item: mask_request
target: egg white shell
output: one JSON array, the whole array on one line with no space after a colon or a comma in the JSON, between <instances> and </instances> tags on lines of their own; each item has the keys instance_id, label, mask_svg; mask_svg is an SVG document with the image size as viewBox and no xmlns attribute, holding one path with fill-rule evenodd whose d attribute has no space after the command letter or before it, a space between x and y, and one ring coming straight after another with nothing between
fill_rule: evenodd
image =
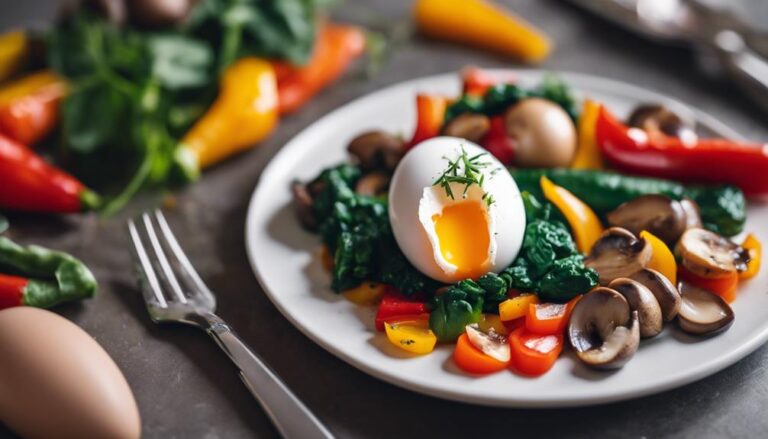
<instances>
[{"instance_id":1,"label":"egg white shell","mask_svg":"<svg viewBox=\"0 0 768 439\"><path fill-rule=\"evenodd\" d=\"M459 280L455 276L455 267L451 268L440 253L430 217L443 205L452 202L440 187L433 187L433 183L445 170L449 159L454 160L461 154L462 148L471 156L485 152L483 148L464 139L443 136L427 140L412 148L402 159L391 180L389 194L389 216L396 241L410 263L426 275L441 282L450 283ZM495 201L487 210L491 237L489 270L498 273L513 262L521 247L525 228L525 212L519 190L513 178L490 153L481 159L489 164L483 171L485 178L483 189L472 187L467 195L474 197L486 192L492 195ZM464 185L458 185L458 191L454 190L457 200L464 189Z\"/></svg>"}]
</instances>

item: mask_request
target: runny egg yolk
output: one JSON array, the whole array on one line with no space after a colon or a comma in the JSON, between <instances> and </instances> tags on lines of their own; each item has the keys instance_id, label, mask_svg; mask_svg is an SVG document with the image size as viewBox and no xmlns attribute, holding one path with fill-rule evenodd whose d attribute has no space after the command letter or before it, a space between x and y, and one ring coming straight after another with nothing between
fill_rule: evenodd
<instances>
[{"instance_id":1,"label":"runny egg yolk","mask_svg":"<svg viewBox=\"0 0 768 439\"><path fill-rule=\"evenodd\" d=\"M487 219L481 201L466 201L445 206L440 214L435 214L432 218L435 228L435 233L438 239L441 254L446 261L457 267L456 278L477 278L486 272L489 259L490 238Z\"/></svg>"}]
</instances>

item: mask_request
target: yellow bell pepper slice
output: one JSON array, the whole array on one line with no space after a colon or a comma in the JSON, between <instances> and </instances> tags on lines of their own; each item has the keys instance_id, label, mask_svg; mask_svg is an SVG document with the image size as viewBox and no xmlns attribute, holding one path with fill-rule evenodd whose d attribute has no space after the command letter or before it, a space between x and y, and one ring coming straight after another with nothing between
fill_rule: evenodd
<instances>
[{"instance_id":1,"label":"yellow bell pepper slice","mask_svg":"<svg viewBox=\"0 0 768 439\"><path fill-rule=\"evenodd\" d=\"M278 96L276 76L273 67L267 60L251 57L246 57L240 59L225 70L221 82L219 95L210 108L183 138L181 151L185 151L185 159L196 163L201 169L214 164L236 153L254 146L270 134L278 123Z\"/></svg>"},{"instance_id":2,"label":"yellow bell pepper slice","mask_svg":"<svg viewBox=\"0 0 768 439\"><path fill-rule=\"evenodd\" d=\"M499 315L493 314L487 313L489 314L483 314L479 322L477 323L481 331L487 333L492 329L498 334L506 335L508 331L504 325Z\"/></svg>"},{"instance_id":3,"label":"yellow bell pepper slice","mask_svg":"<svg viewBox=\"0 0 768 439\"><path fill-rule=\"evenodd\" d=\"M437 337L429 328L426 320L421 321L415 320L413 321L404 321L392 323L385 323L385 330L388 340L395 346L409 352L422 355L432 352L437 342Z\"/></svg>"},{"instance_id":4,"label":"yellow bell pepper slice","mask_svg":"<svg viewBox=\"0 0 768 439\"><path fill-rule=\"evenodd\" d=\"M576 154L571 164L571 168L576 169L592 169L599 170L604 168L604 162L602 154L596 142L596 126L600 105L596 102L588 99L584 101L582 113L579 117L577 130L578 134L578 146Z\"/></svg>"},{"instance_id":5,"label":"yellow bell pepper slice","mask_svg":"<svg viewBox=\"0 0 768 439\"><path fill-rule=\"evenodd\" d=\"M750 233L746 238L742 246L744 248L749 252L751 259L747 266L747 270L739 274L740 279L744 280L752 278L758 274L761 266L761 260L762 246L760 241L754 234Z\"/></svg>"},{"instance_id":6,"label":"yellow bell pepper slice","mask_svg":"<svg viewBox=\"0 0 768 439\"><path fill-rule=\"evenodd\" d=\"M373 305L379 302L383 295L386 288L385 284L374 282L364 282L356 287L342 292L343 296L348 300L359 305Z\"/></svg>"},{"instance_id":7,"label":"yellow bell pepper slice","mask_svg":"<svg viewBox=\"0 0 768 439\"><path fill-rule=\"evenodd\" d=\"M533 294L523 294L504 301L499 304L499 316L501 321L510 321L524 317L527 313L530 305L539 303L539 300L537 296Z\"/></svg>"},{"instance_id":8,"label":"yellow bell pepper slice","mask_svg":"<svg viewBox=\"0 0 768 439\"><path fill-rule=\"evenodd\" d=\"M603 232L603 227L601 222L592 209L566 189L556 185L546 177L542 176L540 182L545 198L555 205L563 214L568 222L574 235L578 250L583 253L588 253L594 244L599 238Z\"/></svg>"},{"instance_id":9,"label":"yellow bell pepper slice","mask_svg":"<svg viewBox=\"0 0 768 439\"><path fill-rule=\"evenodd\" d=\"M0 82L4 81L11 77L21 68L24 63L28 53L28 40L25 32L18 30L5 33L0 36Z\"/></svg>"},{"instance_id":10,"label":"yellow bell pepper slice","mask_svg":"<svg viewBox=\"0 0 768 439\"><path fill-rule=\"evenodd\" d=\"M491 1L485 0L416 0L413 15L419 31L433 38L460 43L491 50L529 62L539 62L548 56L552 47L550 40L540 31L514 14Z\"/></svg>"},{"instance_id":11,"label":"yellow bell pepper slice","mask_svg":"<svg viewBox=\"0 0 768 439\"><path fill-rule=\"evenodd\" d=\"M677 285L677 264L674 255L667 245L660 239L651 233L645 230L640 233L640 237L650 244L652 251L652 255L647 267L657 271L666 277L673 285Z\"/></svg>"}]
</instances>

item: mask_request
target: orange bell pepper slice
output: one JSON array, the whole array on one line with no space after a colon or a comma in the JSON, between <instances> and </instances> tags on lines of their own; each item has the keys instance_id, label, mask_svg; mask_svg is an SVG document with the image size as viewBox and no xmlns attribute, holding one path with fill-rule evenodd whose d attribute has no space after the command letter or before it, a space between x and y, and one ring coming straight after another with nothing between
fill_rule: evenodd
<instances>
[{"instance_id":1,"label":"orange bell pepper slice","mask_svg":"<svg viewBox=\"0 0 768 439\"><path fill-rule=\"evenodd\" d=\"M603 226L596 214L590 207L575 196L571 192L564 188L556 185L546 177L542 176L540 182L542 190L546 199L553 203L563 214L568 222L574 235L577 247L581 253L588 253L594 244L599 238L603 232Z\"/></svg>"},{"instance_id":2,"label":"orange bell pepper slice","mask_svg":"<svg viewBox=\"0 0 768 439\"><path fill-rule=\"evenodd\" d=\"M473 345L465 332L458 339L454 350L453 357L454 361L459 368L466 372L474 374L490 374L507 368L509 362L502 362L484 353Z\"/></svg>"},{"instance_id":3,"label":"orange bell pepper slice","mask_svg":"<svg viewBox=\"0 0 768 439\"><path fill-rule=\"evenodd\" d=\"M531 333L524 328L518 328L509 335L512 364L515 370L524 375L537 376L544 374L551 369L563 348L563 336L559 334L555 335L543 335Z\"/></svg>"},{"instance_id":4,"label":"orange bell pepper slice","mask_svg":"<svg viewBox=\"0 0 768 439\"><path fill-rule=\"evenodd\" d=\"M551 50L551 42L542 32L509 11L487 0L416 0L413 13L417 27L420 32L433 38L465 44L491 50L529 62L538 62L547 57Z\"/></svg>"},{"instance_id":5,"label":"orange bell pepper slice","mask_svg":"<svg viewBox=\"0 0 768 439\"><path fill-rule=\"evenodd\" d=\"M735 272L725 276L716 278L705 278L691 272L681 265L679 268L679 277L680 279L700 288L707 290L722 297L727 303L732 303L736 298L739 281L739 273Z\"/></svg>"},{"instance_id":6,"label":"orange bell pepper slice","mask_svg":"<svg viewBox=\"0 0 768 439\"><path fill-rule=\"evenodd\" d=\"M648 264L648 268L655 270L665 276L673 285L677 285L677 263L672 252L666 244L660 239L651 233L645 230L640 233L640 237L650 244L652 251L652 255Z\"/></svg>"},{"instance_id":7,"label":"orange bell pepper slice","mask_svg":"<svg viewBox=\"0 0 768 439\"><path fill-rule=\"evenodd\" d=\"M555 335L563 333L568 322L572 311L575 305L582 296L580 294L567 303L563 304L550 303L530 304L525 319L525 326L526 330L532 333L544 335L554 334Z\"/></svg>"},{"instance_id":8,"label":"orange bell pepper slice","mask_svg":"<svg viewBox=\"0 0 768 439\"><path fill-rule=\"evenodd\" d=\"M443 123L448 102L447 99L441 96L419 94L416 99L417 113L417 124L412 138L406 148L410 148L427 139L438 136Z\"/></svg>"},{"instance_id":9,"label":"orange bell pepper slice","mask_svg":"<svg viewBox=\"0 0 768 439\"><path fill-rule=\"evenodd\" d=\"M750 279L757 275L759 272L761 264L761 260L762 246L760 241L755 235L750 233L746 238L742 246L745 249L749 252L750 258L746 271L742 272L739 277L743 280Z\"/></svg>"}]
</instances>

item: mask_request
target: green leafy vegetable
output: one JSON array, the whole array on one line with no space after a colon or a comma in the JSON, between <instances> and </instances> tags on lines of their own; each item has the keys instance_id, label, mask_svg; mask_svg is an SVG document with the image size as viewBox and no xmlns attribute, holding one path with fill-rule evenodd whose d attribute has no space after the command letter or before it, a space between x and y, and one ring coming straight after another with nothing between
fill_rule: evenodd
<instances>
[{"instance_id":1,"label":"green leafy vegetable","mask_svg":"<svg viewBox=\"0 0 768 439\"><path fill-rule=\"evenodd\" d=\"M432 309L429 320L430 328L435 334L439 341L447 342L456 340L465 330L466 325L479 322L483 309L485 291L474 282L470 281L462 281L455 285L450 287L443 293L435 296L431 301Z\"/></svg>"},{"instance_id":2,"label":"green leafy vegetable","mask_svg":"<svg viewBox=\"0 0 768 439\"><path fill-rule=\"evenodd\" d=\"M549 100L561 106L575 122L578 117L577 102L568 86L554 75L549 75L537 87L530 89L525 89L515 84L499 84L488 89L482 97L471 95L463 95L446 109L445 123L464 113L482 113L490 116L502 113L509 107L521 100L528 98L536 97Z\"/></svg>"},{"instance_id":3,"label":"green leafy vegetable","mask_svg":"<svg viewBox=\"0 0 768 439\"><path fill-rule=\"evenodd\" d=\"M623 175L611 172L592 170L558 169L532 169L514 169L510 171L522 191L526 191L536 196L543 196L540 186L540 178L545 175L556 184L567 189L588 205L599 215L604 215L623 203L647 194L661 194L676 200L688 197L694 200L699 206L702 220L706 228L725 236L732 236L741 232L746 220L746 202L742 191L734 186L713 186L709 187L693 186L687 187L681 184L667 180Z\"/></svg>"},{"instance_id":4,"label":"green leafy vegetable","mask_svg":"<svg viewBox=\"0 0 768 439\"><path fill-rule=\"evenodd\" d=\"M0 237L0 273L22 276L31 279L25 297L25 305L47 308L60 302L91 297L95 294L97 287L96 281L92 274L82 262L67 254L36 246L23 247L4 237Z\"/></svg>"}]
</instances>

